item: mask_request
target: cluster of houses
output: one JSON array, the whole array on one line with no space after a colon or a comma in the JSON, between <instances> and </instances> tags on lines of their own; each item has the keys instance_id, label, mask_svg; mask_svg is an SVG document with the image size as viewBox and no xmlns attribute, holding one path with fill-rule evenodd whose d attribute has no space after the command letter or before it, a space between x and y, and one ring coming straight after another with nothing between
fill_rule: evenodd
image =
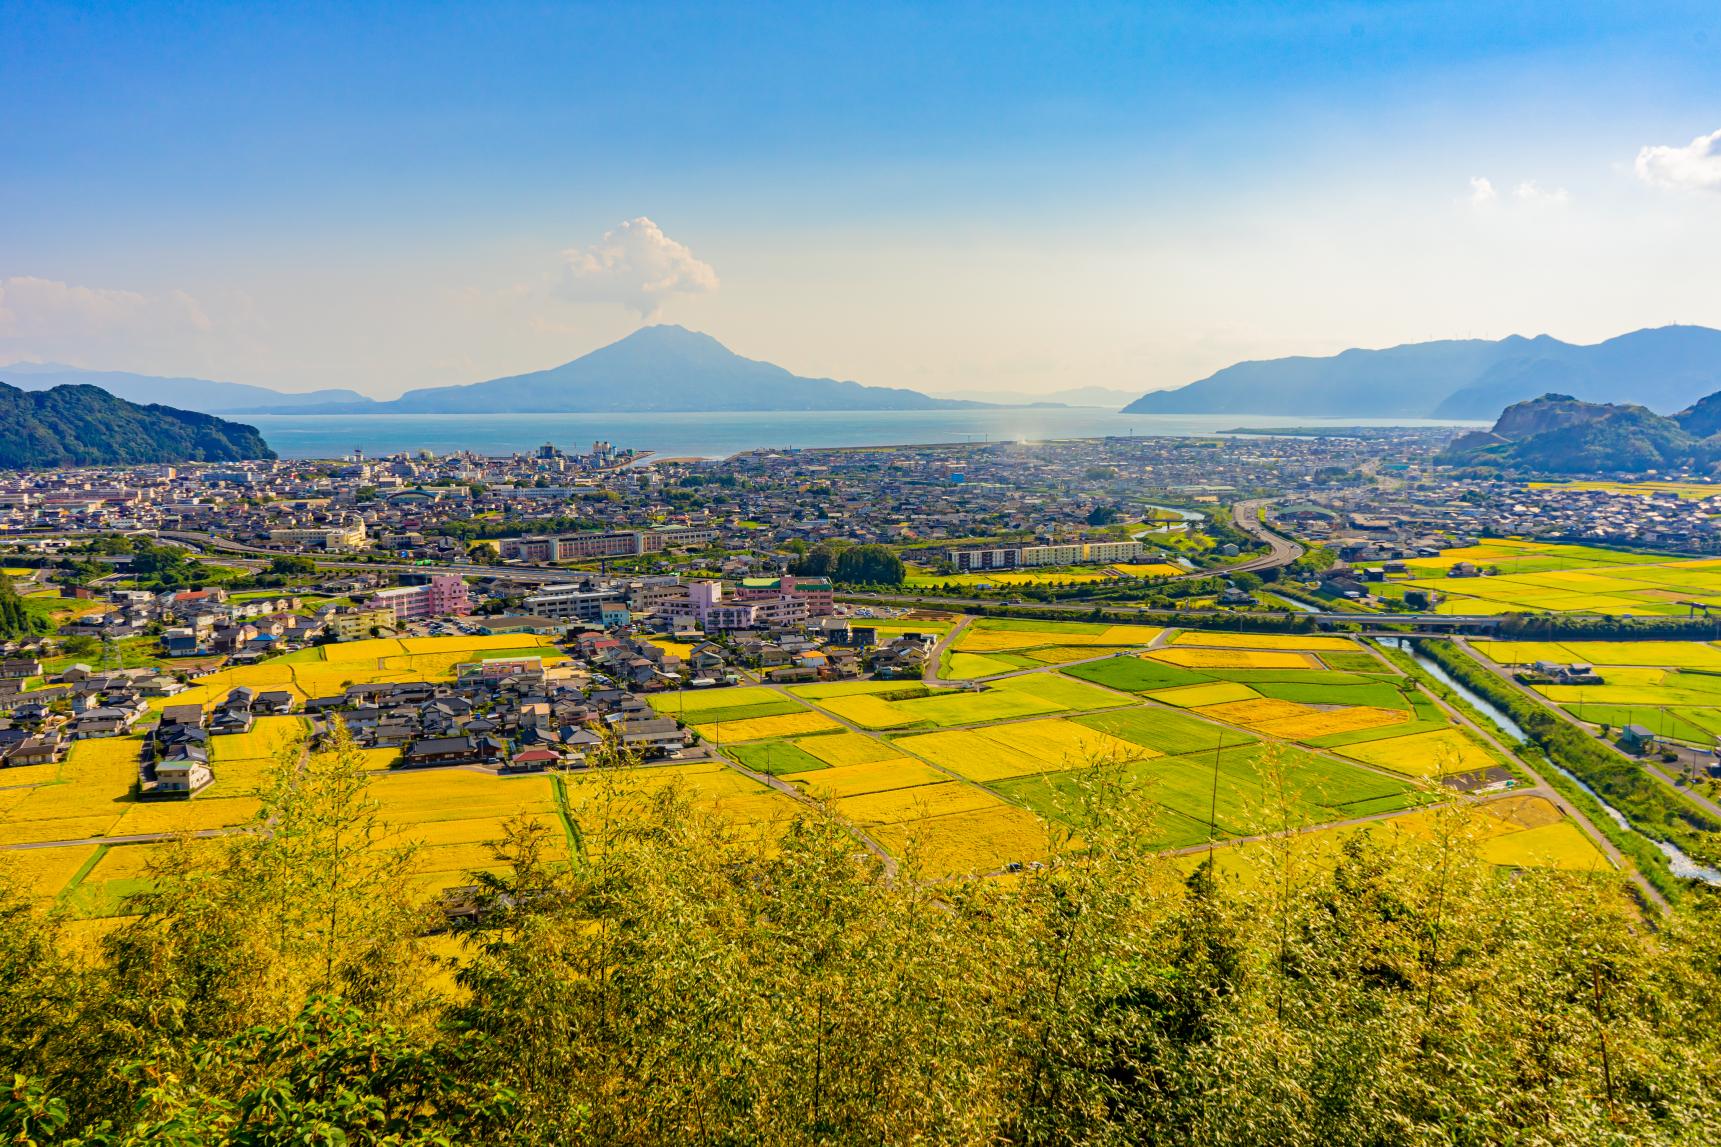
<instances>
[{"instance_id":1,"label":"cluster of houses","mask_svg":"<svg viewBox=\"0 0 1721 1147\"><path fill-rule=\"evenodd\" d=\"M45 676L41 662L33 657L11 657L0 660L0 760L5 765L52 764L62 759L73 740L128 735L147 712L150 698L168 697L186 689L180 681L150 668L99 670L77 663L56 674Z\"/></svg>"}]
</instances>

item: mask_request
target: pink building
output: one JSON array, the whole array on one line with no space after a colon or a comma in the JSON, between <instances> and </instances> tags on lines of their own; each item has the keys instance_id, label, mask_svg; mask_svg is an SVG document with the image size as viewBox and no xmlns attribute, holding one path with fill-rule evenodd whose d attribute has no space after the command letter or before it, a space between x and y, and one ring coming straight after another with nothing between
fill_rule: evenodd
<instances>
[{"instance_id":1,"label":"pink building","mask_svg":"<svg viewBox=\"0 0 1721 1147\"><path fill-rule=\"evenodd\" d=\"M785 575L779 578L745 578L740 582L736 596L742 602L762 602L777 599L793 599L804 604L804 610L799 616L824 616L834 613L834 591L832 583L826 578L810 577L798 578L792 575Z\"/></svg>"},{"instance_id":2,"label":"pink building","mask_svg":"<svg viewBox=\"0 0 1721 1147\"><path fill-rule=\"evenodd\" d=\"M428 584L398 587L379 591L367 603L368 607L392 610L397 624L470 613L471 603L468 587L460 576L451 574L432 575Z\"/></svg>"},{"instance_id":3,"label":"pink building","mask_svg":"<svg viewBox=\"0 0 1721 1147\"><path fill-rule=\"evenodd\" d=\"M690 608L702 627L708 632L723 630L751 628L759 622L759 608L751 603L724 603L722 583L715 581L689 582L687 589Z\"/></svg>"}]
</instances>

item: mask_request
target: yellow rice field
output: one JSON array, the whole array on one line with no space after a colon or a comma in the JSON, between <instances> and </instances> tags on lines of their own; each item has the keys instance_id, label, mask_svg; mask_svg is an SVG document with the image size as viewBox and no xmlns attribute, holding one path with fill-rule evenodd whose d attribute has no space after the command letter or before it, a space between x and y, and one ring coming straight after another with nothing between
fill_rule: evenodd
<instances>
[{"instance_id":1,"label":"yellow rice field","mask_svg":"<svg viewBox=\"0 0 1721 1147\"><path fill-rule=\"evenodd\" d=\"M1134 625L1113 625L1096 632L1044 628L1022 629L967 629L956 639L953 649L966 652L1002 652L1017 651L1044 646L1134 646L1149 644L1163 631L1158 627Z\"/></svg>"},{"instance_id":2,"label":"yellow rice field","mask_svg":"<svg viewBox=\"0 0 1721 1147\"><path fill-rule=\"evenodd\" d=\"M941 782L870 793L844 798L833 802L836 812L851 823L863 826L896 824L955 813L970 812L1007 807L1003 801L982 789L961 781L947 780Z\"/></svg>"},{"instance_id":3,"label":"yellow rice field","mask_svg":"<svg viewBox=\"0 0 1721 1147\"><path fill-rule=\"evenodd\" d=\"M886 729L904 726L914 722L914 717L899 710L891 702L866 694L855 694L847 696L825 698L818 702L822 707L853 723L869 729Z\"/></svg>"},{"instance_id":4,"label":"yellow rice field","mask_svg":"<svg viewBox=\"0 0 1721 1147\"><path fill-rule=\"evenodd\" d=\"M212 736L209 741L211 763L252 759L273 758L280 749L301 734L308 731L303 719L293 716L258 717L251 730L244 733Z\"/></svg>"},{"instance_id":5,"label":"yellow rice field","mask_svg":"<svg viewBox=\"0 0 1721 1147\"><path fill-rule=\"evenodd\" d=\"M481 816L504 818L519 813L551 813L555 806L549 778L542 775L502 778L468 770L440 769L373 775L369 789L370 796L379 802L381 820L395 824L466 819Z\"/></svg>"},{"instance_id":6,"label":"yellow rice field","mask_svg":"<svg viewBox=\"0 0 1721 1147\"><path fill-rule=\"evenodd\" d=\"M201 796L191 800L140 801L130 804L113 833L121 835L134 835L217 829L241 826L253 822L262 803L257 798L248 796L219 797Z\"/></svg>"},{"instance_id":7,"label":"yellow rice field","mask_svg":"<svg viewBox=\"0 0 1721 1147\"><path fill-rule=\"evenodd\" d=\"M1181 567L1167 563L1115 563L1108 568L1130 577L1162 577L1179 576L1187 572Z\"/></svg>"},{"instance_id":8,"label":"yellow rice field","mask_svg":"<svg viewBox=\"0 0 1721 1147\"><path fill-rule=\"evenodd\" d=\"M1296 634L1257 634L1187 630L1179 633L1171 642L1173 647L1195 646L1212 648L1326 652L1353 651L1359 648L1349 638Z\"/></svg>"},{"instance_id":9,"label":"yellow rice field","mask_svg":"<svg viewBox=\"0 0 1721 1147\"><path fill-rule=\"evenodd\" d=\"M995 745L1024 753L1044 763L1044 771L1086 766L1092 763L1136 761L1162 755L1144 747L1066 720L1053 718L990 726L976 731Z\"/></svg>"},{"instance_id":10,"label":"yellow rice field","mask_svg":"<svg viewBox=\"0 0 1721 1147\"><path fill-rule=\"evenodd\" d=\"M806 737L793 742L797 747L829 765L852 765L894 759L900 755L892 747L865 735L847 731L837 734Z\"/></svg>"},{"instance_id":11,"label":"yellow rice field","mask_svg":"<svg viewBox=\"0 0 1721 1147\"><path fill-rule=\"evenodd\" d=\"M732 743L821 732L840 728L839 724L821 713L808 711L707 724L697 724L693 726L704 738Z\"/></svg>"},{"instance_id":12,"label":"yellow rice field","mask_svg":"<svg viewBox=\"0 0 1721 1147\"><path fill-rule=\"evenodd\" d=\"M1343 755L1383 768L1413 776L1431 777L1480 769L1499 764L1490 752L1463 730L1454 728L1431 731L1352 745L1338 750Z\"/></svg>"},{"instance_id":13,"label":"yellow rice field","mask_svg":"<svg viewBox=\"0 0 1721 1147\"><path fill-rule=\"evenodd\" d=\"M896 742L898 746L956 774L975 781L984 782L1045 772L1057 767L1040 758L984 735L982 730L951 730L901 738Z\"/></svg>"},{"instance_id":14,"label":"yellow rice field","mask_svg":"<svg viewBox=\"0 0 1721 1147\"><path fill-rule=\"evenodd\" d=\"M1301 715L1259 722L1252 726L1264 734L1286 739L1299 740L1390 726L1405 722L1408 716L1402 711L1361 706L1326 710L1309 708Z\"/></svg>"},{"instance_id":15,"label":"yellow rice field","mask_svg":"<svg viewBox=\"0 0 1721 1147\"><path fill-rule=\"evenodd\" d=\"M834 799L897 789L910 788L948 781L950 776L918 760L910 757L899 757L891 760L842 766L791 775L786 778L816 799Z\"/></svg>"},{"instance_id":16,"label":"yellow rice field","mask_svg":"<svg viewBox=\"0 0 1721 1147\"><path fill-rule=\"evenodd\" d=\"M911 858L920 875L931 878L950 878L999 871L1010 862L1026 863L1047 858L1053 845L1046 824L1034 814L1009 804L993 808L878 826L871 831L880 844L900 858Z\"/></svg>"},{"instance_id":17,"label":"yellow rice field","mask_svg":"<svg viewBox=\"0 0 1721 1147\"><path fill-rule=\"evenodd\" d=\"M52 900L96 852L98 845L78 845L24 850L8 850L0 853L0 885L12 883L41 900Z\"/></svg>"},{"instance_id":18,"label":"yellow rice field","mask_svg":"<svg viewBox=\"0 0 1721 1147\"><path fill-rule=\"evenodd\" d=\"M1511 833L1486 840L1479 845L1479 853L1492 864L1511 867L1543 867L1581 871L1605 871L1611 868L1609 861L1573 822L1562 820L1555 823Z\"/></svg>"},{"instance_id":19,"label":"yellow rice field","mask_svg":"<svg viewBox=\"0 0 1721 1147\"><path fill-rule=\"evenodd\" d=\"M1297 718L1307 715L1309 708L1296 702L1272 698L1256 698L1231 702L1198 706L1194 710L1207 718L1247 727L1256 727L1267 722Z\"/></svg>"},{"instance_id":20,"label":"yellow rice field","mask_svg":"<svg viewBox=\"0 0 1721 1147\"><path fill-rule=\"evenodd\" d=\"M1188 668L1244 669L1274 669L1278 668L1321 669L1321 665L1308 655L1292 651L1240 649L1226 649L1178 646L1151 650L1144 656L1170 664Z\"/></svg>"},{"instance_id":21,"label":"yellow rice field","mask_svg":"<svg viewBox=\"0 0 1721 1147\"><path fill-rule=\"evenodd\" d=\"M790 822L807 812L797 800L768 788L717 762L687 765L631 768L570 775L566 782L569 809L580 828L583 846L588 853L603 850L605 831L637 826L649 815L652 800L669 785L683 786L695 808L734 828L741 840L767 846Z\"/></svg>"},{"instance_id":22,"label":"yellow rice field","mask_svg":"<svg viewBox=\"0 0 1721 1147\"><path fill-rule=\"evenodd\" d=\"M1259 694L1247 685L1235 682L1213 682L1200 684L1181 686L1152 691L1146 695L1162 703L1185 708L1195 708L1259 699Z\"/></svg>"}]
</instances>

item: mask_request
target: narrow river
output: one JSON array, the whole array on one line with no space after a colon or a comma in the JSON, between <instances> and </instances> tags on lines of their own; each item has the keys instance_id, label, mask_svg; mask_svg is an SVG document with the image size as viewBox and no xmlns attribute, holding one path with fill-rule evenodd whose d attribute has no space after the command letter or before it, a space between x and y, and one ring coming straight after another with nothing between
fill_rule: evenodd
<instances>
[{"instance_id":1,"label":"narrow river","mask_svg":"<svg viewBox=\"0 0 1721 1147\"><path fill-rule=\"evenodd\" d=\"M1508 737L1520 744L1528 744L1530 739L1520 726L1495 706L1451 677L1441 666L1400 638L1380 638L1381 643L1406 653L1431 676L1451 689L1492 722ZM1698 880L1711 885L1721 886L1721 871L1698 863L1673 844L1644 836L1667 857L1671 871L1680 878ZM1547 764L1596 800L1606 814L1623 830L1635 831L1626 817L1602 798L1584 782L1550 759Z\"/></svg>"}]
</instances>

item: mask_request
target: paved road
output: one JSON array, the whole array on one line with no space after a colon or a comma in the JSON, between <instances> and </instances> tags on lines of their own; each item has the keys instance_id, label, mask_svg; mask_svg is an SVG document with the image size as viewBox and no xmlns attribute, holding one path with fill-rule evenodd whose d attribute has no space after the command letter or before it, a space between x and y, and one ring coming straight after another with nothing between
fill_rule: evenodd
<instances>
[{"instance_id":1,"label":"paved road","mask_svg":"<svg viewBox=\"0 0 1721 1147\"><path fill-rule=\"evenodd\" d=\"M1260 513L1270 502L1266 499L1253 499L1234 503L1233 508L1233 520L1237 527L1245 533L1269 546L1268 554L1246 560L1229 568L1228 572L1253 572L1285 566L1299 559L1304 553L1303 546L1270 530L1260 519Z\"/></svg>"}]
</instances>

